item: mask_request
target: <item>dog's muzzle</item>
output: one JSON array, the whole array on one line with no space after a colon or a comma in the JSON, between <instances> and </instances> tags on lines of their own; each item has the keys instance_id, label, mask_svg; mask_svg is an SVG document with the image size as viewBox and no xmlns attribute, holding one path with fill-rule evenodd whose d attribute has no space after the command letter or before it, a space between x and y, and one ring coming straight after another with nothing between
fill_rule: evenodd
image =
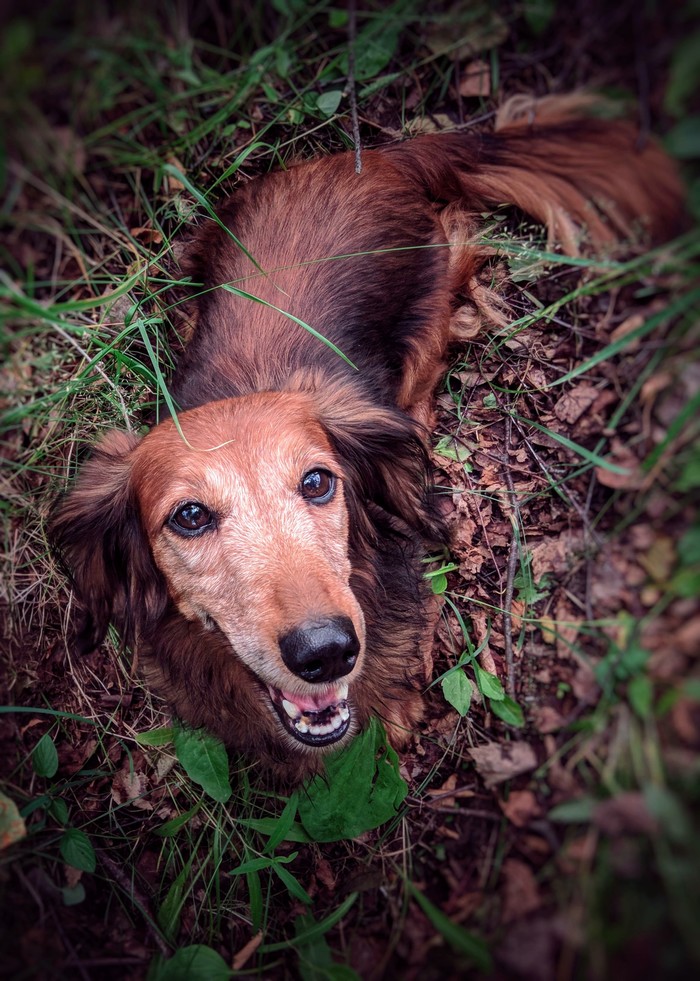
<instances>
[{"instance_id":1,"label":"dog's muzzle","mask_svg":"<svg viewBox=\"0 0 700 981\"><path fill-rule=\"evenodd\" d=\"M319 686L324 691L318 695L293 693L269 686L271 701L284 728L300 742L313 746L325 746L340 740L349 730L351 719L351 710L348 704L348 683L338 681L353 670L361 648L352 621L345 616L316 621L294 629L280 638L279 645L283 661L290 671L306 682Z\"/></svg>"}]
</instances>

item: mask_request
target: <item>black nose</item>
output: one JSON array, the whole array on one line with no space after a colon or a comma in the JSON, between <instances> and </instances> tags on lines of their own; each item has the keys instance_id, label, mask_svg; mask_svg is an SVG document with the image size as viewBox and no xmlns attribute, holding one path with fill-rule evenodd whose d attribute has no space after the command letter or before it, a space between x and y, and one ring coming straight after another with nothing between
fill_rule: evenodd
<instances>
[{"instance_id":1,"label":"black nose","mask_svg":"<svg viewBox=\"0 0 700 981\"><path fill-rule=\"evenodd\" d=\"M285 665L296 675L308 682L326 682L335 680L351 672L355 664L360 646L351 620L347 617L337 617L317 621L294 629L279 639L279 645Z\"/></svg>"}]
</instances>

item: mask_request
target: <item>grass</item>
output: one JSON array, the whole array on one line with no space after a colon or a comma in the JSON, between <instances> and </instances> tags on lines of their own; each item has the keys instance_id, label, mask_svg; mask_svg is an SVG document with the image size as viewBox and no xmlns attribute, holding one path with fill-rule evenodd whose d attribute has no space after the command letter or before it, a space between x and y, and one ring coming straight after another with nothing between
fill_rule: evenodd
<instances>
[{"instance_id":1,"label":"grass","mask_svg":"<svg viewBox=\"0 0 700 981\"><path fill-rule=\"evenodd\" d=\"M506 329L483 334L459 351L441 392L437 459L461 516L453 553L426 567L435 593L445 600L434 682L427 696L431 723L404 764L410 792L383 830L323 843L309 839L302 800L261 789L249 764L234 760L232 770L208 747L204 777L166 714L142 687L113 635L104 651L80 661L63 652L72 599L44 537L43 523L54 496L74 477L88 445L111 427L138 428L144 415L168 402L167 377L187 327L186 283L175 262L193 215L210 215L226 188L302 156L350 147L346 12L332 4L279 1L206 18L184 5L128 6L118 15L99 5L48 5L39 19L14 15L2 37L0 109L6 114L0 288L6 398L2 525L6 615L0 748L4 753L3 792L19 809L29 835L0 854L0 892L14 914L2 939L27 977L101 976L216 977L232 965L242 972L313 979L377 976L415 969L482 975L490 954L506 972L514 962L512 938L560 914L570 931L556 949L561 978L586 970L608 977L641 943L639 926L663 940L666 976L679 978L698 954L691 917L698 857L692 822L699 800L692 718L698 684L686 676L690 657L668 658L657 630L681 641L697 595L697 400L689 388L697 364L698 234L628 260L572 261L547 252L520 218L500 213L490 219L490 238L518 282L507 290L513 313ZM357 93L365 143L491 115L491 98L455 99L463 64L444 52L439 33L455 14L398 0L358 11ZM566 58L548 62L517 6L504 4L486 47L477 53L490 65L491 85L539 85L538 63L573 87ZM535 745L538 768L488 788L469 751L487 743ZM570 423L561 399L584 381L615 401ZM615 835L599 809L625 792L639 794ZM535 873L531 912L513 907L513 869ZM506 817L519 795L532 794L537 806L523 825ZM548 36L552 45L574 24L561 10ZM43 930L38 941L26 932L39 911Z\"/></svg>"}]
</instances>

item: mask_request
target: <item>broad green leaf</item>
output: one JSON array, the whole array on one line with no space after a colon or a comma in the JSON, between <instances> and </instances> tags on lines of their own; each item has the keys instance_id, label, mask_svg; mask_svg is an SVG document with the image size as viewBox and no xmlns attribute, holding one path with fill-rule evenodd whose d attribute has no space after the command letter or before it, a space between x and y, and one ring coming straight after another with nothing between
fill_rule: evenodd
<instances>
[{"instance_id":1,"label":"broad green leaf","mask_svg":"<svg viewBox=\"0 0 700 981\"><path fill-rule=\"evenodd\" d=\"M505 699L505 694L500 680L494 675L486 671L474 662L474 667L477 685L482 695L491 699L499 701Z\"/></svg>"},{"instance_id":2,"label":"broad green leaf","mask_svg":"<svg viewBox=\"0 0 700 981\"><path fill-rule=\"evenodd\" d=\"M431 577L430 581L431 589L434 595L441 595L446 591L448 583L447 576L443 573L439 573L436 575Z\"/></svg>"},{"instance_id":3,"label":"broad green leaf","mask_svg":"<svg viewBox=\"0 0 700 981\"><path fill-rule=\"evenodd\" d=\"M84 901L86 897L84 885L79 881L74 887L63 887L61 891L63 903L66 907L78 905Z\"/></svg>"},{"instance_id":4,"label":"broad green leaf","mask_svg":"<svg viewBox=\"0 0 700 981\"><path fill-rule=\"evenodd\" d=\"M224 803L231 797L232 791L229 780L229 761L227 752L221 740L202 729L188 729L177 726L173 731L173 740L177 756L188 776L215 800Z\"/></svg>"},{"instance_id":5,"label":"broad green leaf","mask_svg":"<svg viewBox=\"0 0 700 981\"><path fill-rule=\"evenodd\" d=\"M441 681L441 685L444 697L458 712L461 716L465 716L469 710L472 696L472 687L463 669L459 668L449 672Z\"/></svg>"},{"instance_id":6,"label":"broad green leaf","mask_svg":"<svg viewBox=\"0 0 700 981\"><path fill-rule=\"evenodd\" d=\"M272 867L278 864L288 864L297 858L298 852L294 851L288 856L271 856L273 857L261 856L250 859L242 863L229 872L230 876L245 874L252 871L261 871Z\"/></svg>"},{"instance_id":7,"label":"broad green leaf","mask_svg":"<svg viewBox=\"0 0 700 981\"><path fill-rule=\"evenodd\" d=\"M525 721L522 708L516 702L506 695L501 699L497 699L489 698L489 704L490 710L507 724L519 728L525 726Z\"/></svg>"},{"instance_id":8,"label":"broad green leaf","mask_svg":"<svg viewBox=\"0 0 700 981\"><path fill-rule=\"evenodd\" d=\"M557 806L550 810L547 816L550 821L567 824L572 823L586 823L590 821L597 802L594 798L587 796L567 801Z\"/></svg>"},{"instance_id":9,"label":"broad green leaf","mask_svg":"<svg viewBox=\"0 0 700 981\"><path fill-rule=\"evenodd\" d=\"M627 687L627 698L635 713L642 719L647 719L651 717L653 705L654 689L651 679L645 674L639 674L631 679Z\"/></svg>"},{"instance_id":10,"label":"broad green leaf","mask_svg":"<svg viewBox=\"0 0 700 981\"><path fill-rule=\"evenodd\" d=\"M32 752L32 765L35 772L38 776L43 777L52 778L56 773L58 769L58 755L53 741L49 733L45 733L38 742Z\"/></svg>"},{"instance_id":11,"label":"broad green leaf","mask_svg":"<svg viewBox=\"0 0 700 981\"><path fill-rule=\"evenodd\" d=\"M14 801L0 791L0 851L8 847L26 836L26 827L24 822Z\"/></svg>"},{"instance_id":12,"label":"broad green leaf","mask_svg":"<svg viewBox=\"0 0 700 981\"><path fill-rule=\"evenodd\" d=\"M68 806L62 798L54 798L51 802L48 808L48 812L58 823L63 825L67 824L69 817L69 811Z\"/></svg>"},{"instance_id":13,"label":"broad green leaf","mask_svg":"<svg viewBox=\"0 0 700 981\"><path fill-rule=\"evenodd\" d=\"M60 840L59 849L62 857L65 862L75 868L92 874L96 867L96 857L94 849L88 837L82 830L74 828L67 828Z\"/></svg>"},{"instance_id":14,"label":"broad green leaf","mask_svg":"<svg viewBox=\"0 0 700 981\"><path fill-rule=\"evenodd\" d=\"M342 97L342 89L330 90L319 95L317 101L316 108L324 116L329 117L333 115L337 110L340 104Z\"/></svg>"},{"instance_id":15,"label":"broad green leaf","mask_svg":"<svg viewBox=\"0 0 700 981\"><path fill-rule=\"evenodd\" d=\"M171 727L163 727L136 734L136 741L139 745L151 747L156 747L172 743L173 741L174 729Z\"/></svg>"},{"instance_id":16,"label":"broad green leaf","mask_svg":"<svg viewBox=\"0 0 700 981\"><path fill-rule=\"evenodd\" d=\"M213 949L204 945L191 945L177 950L169 960L158 959L149 971L148 976L148 981L227 981L234 974L221 956Z\"/></svg>"},{"instance_id":17,"label":"broad green leaf","mask_svg":"<svg viewBox=\"0 0 700 981\"><path fill-rule=\"evenodd\" d=\"M387 743L383 728L377 719L372 719L368 728L343 749L327 758L325 775L315 777L300 796L298 808L299 817L306 831L315 841L332 841L355 837L384 823L394 817L409 788L398 772L398 756Z\"/></svg>"},{"instance_id":18,"label":"broad green leaf","mask_svg":"<svg viewBox=\"0 0 700 981\"><path fill-rule=\"evenodd\" d=\"M428 919L454 950L467 956L481 972L487 972L491 971L491 958L486 945L483 940L452 921L420 891L411 884L407 883L409 893L416 901Z\"/></svg>"}]
</instances>

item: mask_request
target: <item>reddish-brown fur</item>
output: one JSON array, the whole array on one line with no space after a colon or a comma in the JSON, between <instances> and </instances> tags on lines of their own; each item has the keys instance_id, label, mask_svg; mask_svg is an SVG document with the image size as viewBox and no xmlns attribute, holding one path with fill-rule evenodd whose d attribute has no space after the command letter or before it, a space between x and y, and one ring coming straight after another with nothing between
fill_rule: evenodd
<instances>
[{"instance_id":1,"label":"reddish-brown fur","mask_svg":"<svg viewBox=\"0 0 700 981\"><path fill-rule=\"evenodd\" d=\"M681 194L674 167L653 143L639 150L632 126L580 117L581 98L545 100L543 120L533 122L533 107L509 105L499 131L490 135L440 134L364 153L362 174L356 174L351 153L317 159L251 182L224 203L219 216L235 237L213 221L203 223L186 263L205 289L199 297L196 327L171 389L182 411L142 438L116 432L106 436L53 516L51 530L71 569L84 617L78 640L83 650L101 643L110 618L141 653L147 676L186 721L213 729L232 747L260 760L282 779L297 781L319 770L325 745L339 746L378 714L396 743L403 741L419 717L428 604L420 562L429 547L445 542L445 531L430 492L424 427L432 418L432 394L445 365L448 343L480 320L504 318L498 298L479 278L489 250L474 243L481 210L511 202L547 225L551 239L573 254L582 242L601 249L637 232L659 241L678 230ZM298 323L300 319L336 345L356 366L352 367ZM209 523L183 532L180 522L193 516ZM327 498L309 486L331 487Z\"/></svg>"}]
</instances>

